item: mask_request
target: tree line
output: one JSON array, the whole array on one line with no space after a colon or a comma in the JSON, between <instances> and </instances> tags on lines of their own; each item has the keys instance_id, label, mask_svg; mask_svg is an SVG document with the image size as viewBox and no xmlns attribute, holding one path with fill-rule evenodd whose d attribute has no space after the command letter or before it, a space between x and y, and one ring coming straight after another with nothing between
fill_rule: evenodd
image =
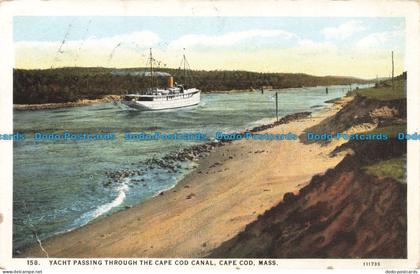
<instances>
[{"instance_id":1,"label":"tree line","mask_svg":"<svg viewBox=\"0 0 420 274\"><path fill-rule=\"evenodd\" d=\"M136 75L137 72L143 72L148 69L142 68L116 69L108 68L91 68L70 67L40 70L31 70L15 69L13 73L13 84L14 104L28 104L72 102L82 99L97 99L107 95L119 95L139 92L151 86L150 77ZM204 92L258 89L262 87L269 87L273 89L323 85L332 85L369 82L368 81L349 77L341 77L329 76L321 77L304 74L278 73L261 73L245 71L227 71L221 70L209 71L199 70L189 71L184 81L184 71L176 69L159 69L159 71L170 73L174 78L175 82L181 83L185 82L187 87L196 87ZM154 77L154 86L161 87L167 87L167 77Z\"/></svg>"}]
</instances>

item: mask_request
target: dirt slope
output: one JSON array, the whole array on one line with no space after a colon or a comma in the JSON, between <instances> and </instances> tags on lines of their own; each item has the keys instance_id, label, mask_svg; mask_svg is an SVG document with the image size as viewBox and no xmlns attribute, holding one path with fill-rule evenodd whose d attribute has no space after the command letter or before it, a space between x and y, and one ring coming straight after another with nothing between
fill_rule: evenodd
<instances>
[{"instance_id":1,"label":"dirt slope","mask_svg":"<svg viewBox=\"0 0 420 274\"><path fill-rule=\"evenodd\" d=\"M407 246L406 185L391 178L381 178L365 173L363 167L368 164L376 163L397 157L404 157L407 149L405 142L395 140L392 136L389 141L351 141L340 146L333 152L348 151L348 155L334 168L327 171L324 175L314 176L309 184L300 190L298 194L288 193L284 195L283 201L261 215L241 232L212 251L209 257L214 258L332 258L405 258L407 254ZM370 124L373 128L390 125L406 125L406 108L404 100L386 101L377 101L356 96L354 100L335 115L306 130L314 132L334 132L347 131L364 124Z\"/></svg>"},{"instance_id":2,"label":"dirt slope","mask_svg":"<svg viewBox=\"0 0 420 274\"><path fill-rule=\"evenodd\" d=\"M359 167L362 160L356 156L347 156L342 162L322 176L315 176L308 186L304 187L297 196L290 193L285 194L284 201L262 215L257 220L246 227L245 231L215 249L209 257L241 257L304 258L406 258L406 186L388 178L381 179L365 174Z\"/></svg>"}]
</instances>

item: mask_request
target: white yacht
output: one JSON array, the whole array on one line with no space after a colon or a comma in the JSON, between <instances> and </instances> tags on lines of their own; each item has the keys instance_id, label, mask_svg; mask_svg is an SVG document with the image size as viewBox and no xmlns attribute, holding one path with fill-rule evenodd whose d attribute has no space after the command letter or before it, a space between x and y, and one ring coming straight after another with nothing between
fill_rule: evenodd
<instances>
[{"instance_id":1,"label":"white yacht","mask_svg":"<svg viewBox=\"0 0 420 274\"><path fill-rule=\"evenodd\" d=\"M154 84L154 78L158 73L153 71L153 60L151 49L150 50L150 56L149 60L150 64L150 73L151 87L143 92L142 94L136 93L125 95L122 100L123 104L131 108L142 110L157 110L177 108L191 106L199 104L201 91L196 88L185 88L185 85L177 84L173 85L173 80L172 76L168 76L168 84L166 89L152 87ZM184 53L183 57L184 75L184 81L186 81L186 67L188 63Z\"/></svg>"}]
</instances>

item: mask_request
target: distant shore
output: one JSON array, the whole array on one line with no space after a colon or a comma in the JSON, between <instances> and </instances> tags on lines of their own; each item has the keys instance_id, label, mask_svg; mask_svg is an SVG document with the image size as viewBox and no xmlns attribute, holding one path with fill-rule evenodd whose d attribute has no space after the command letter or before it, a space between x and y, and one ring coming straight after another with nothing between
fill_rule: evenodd
<instances>
[{"instance_id":1,"label":"distant shore","mask_svg":"<svg viewBox=\"0 0 420 274\"><path fill-rule=\"evenodd\" d=\"M91 105L101 103L108 103L120 100L122 96L120 95L107 95L102 98L96 99L86 99L80 100L73 102L55 103L35 104L15 104L13 105L13 109L18 111L25 110L33 110L54 109L76 107Z\"/></svg>"},{"instance_id":2,"label":"distant shore","mask_svg":"<svg viewBox=\"0 0 420 274\"><path fill-rule=\"evenodd\" d=\"M150 78L138 76L150 69L145 67L131 68L73 67L64 67L38 70L14 69L13 73L14 83L13 88L14 102L18 104L32 104L58 102L72 102L78 99L85 98L93 99L112 94L121 95L131 91L137 91L142 90L150 86ZM189 73L188 86L199 88L202 92L237 91L249 91L255 89L259 90L261 87L278 89L321 86L360 84L367 84L373 81L351 77L331 76L317 76L300 73L267 73L231 70L214 70L210 71L200 70L194 70ZM185 75L178 69L166 68L160 68L159 71L172 76L175 81L181 81ZM168 85L167 77L156 77L155 86L163 87ZM64 107L73 105L69 104ZM79 106L81 104L73 104Z\"/></svg>"},{"instance_id":3,"label":"distant shore","mask_svg":"<svg viewBox=\"0 0 420 274\"><path fill-rule=\"evenodd\" d=\"M86 106L101 103L109 103L121 100L124 95L107 95L102 98L94 99L86 99L80 100L73 102L53 103L33 104L14 104L13 109L17 111L34 110L55 109L75 107ZM207 92L202 92L207 94L210 93L229 93L252 92L260 92L260 90L248 89L234 89L232 90L217 91Z\"/></svg>"},{"instance_id":4,"label":"distant shore","mask_svg":"<svg viewBox=\"0 0 420 274\"><path fill-rule=\"evenodd\" d=\"M308 183L312 176L319 174L334 166L343 159L343 155L328 156L337 144L321 145L316 143L305 145L298 141L257 141L243 140L227 143L222 146L213 146L208 156L199 159L197 168L190 173L173 188L137 206L114 214L68 233L50 238L42 243L50 257L204 257L212 250L244 229L247 224L253 221L261 214L281 201L285 193L296 192ZM346 98L324 109L311 117L301 118L283 124L269 125L259 129L261 133L284 133L293 132L299 134L308 128L335 114L350 99ZM26 257L41 257L45 255L36 244L22 252L19 256ZM302 169L302 158L305 162L305 169Z\"/></svg>"},{"instance_id":5,"label":"distant shore","mask_svg":"<svg viewBox=\"0 0 420 274\"><path fill-rule=\"evenodd\" d=\"M31 104L14 104L13 109L17 111L34 110L54 109L75 107L86 106L101 103L109 103L113 102L120 101L124 95L107 95L100 98L94 99L86 99L78 100L73 102L53 103ZM251 92L262 93L261 88L253 89L255 88L249 88L245 89L236 89L226 90L204 91L201 93L206 94L217 93L215 94L225 93L230 94L246 92ZM326 101L326 103L333 103L341 98L331 99L333 100ZM275 89L267 88L262 92L266 92L274 90L282 90L280 89Z\"/></svg>"}]
</instances>

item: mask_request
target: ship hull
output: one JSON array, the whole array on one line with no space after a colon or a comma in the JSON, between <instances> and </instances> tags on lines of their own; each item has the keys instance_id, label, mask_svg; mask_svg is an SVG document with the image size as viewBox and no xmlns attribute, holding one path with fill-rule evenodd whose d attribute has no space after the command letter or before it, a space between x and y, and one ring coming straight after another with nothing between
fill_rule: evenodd
<instances>
[{"instance_id":1,"label":"ship hull","mask_svg":"<svg viewBox=\"0 0 420 274\"><path fill-rule=\"evenodd\" d=\"M150 101L145 101L133 100L129 101L123 100L122 103L128 107L140 110L160 110L178 108L186 107L196 105L200 103L200 99L201 91L196 91L198 92L173 95L163 96L157 97Z\"/></svg>"}]
</instances>

